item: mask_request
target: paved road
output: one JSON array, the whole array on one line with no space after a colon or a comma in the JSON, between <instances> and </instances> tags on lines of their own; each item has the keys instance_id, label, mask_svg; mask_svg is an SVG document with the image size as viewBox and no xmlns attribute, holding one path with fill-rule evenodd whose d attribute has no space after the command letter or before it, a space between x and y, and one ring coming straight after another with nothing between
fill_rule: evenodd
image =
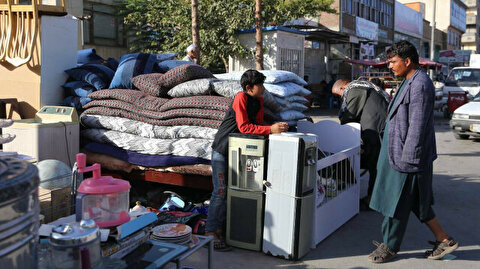
<instances>
[{"instance_id":1,"label":"paved road","mask_svg":"<svg viewBox=\"0 0 480 269\"><path fill-rule=\"evenodd\" d=\"M456 238L460 244L459 249L454 253L453 260L432 261L422 258L423 252L431 246L426 241L435 239L427 227L419 222L412 213L405 237L398 259L386 265L375 265L368 262L367 256L375 248L371 243L372 239L380 241L381 237L380 228L382 216L375 212L361 212L340 228L299 261L294 262L268 256L262 253L238 249L226 253L214 252L215 268L391 268L480 268L480 160L480 140L456 140L449 129L448 122L439 116L436 120L435 131L436 131L438 158L434 164L434 188L435 202L434 209L446 231ZM196 268L206 268L206 248L188 259L184 266ZM334 119L335 111L326 111L319 110L311 112L315 121L326 119Z\"/></svg>"}]
</instances>

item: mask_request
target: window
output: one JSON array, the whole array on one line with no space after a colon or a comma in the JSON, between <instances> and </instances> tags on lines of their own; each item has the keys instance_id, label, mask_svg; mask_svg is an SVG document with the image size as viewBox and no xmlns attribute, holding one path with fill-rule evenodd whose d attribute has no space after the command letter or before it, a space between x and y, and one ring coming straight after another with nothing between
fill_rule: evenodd
<instances>
[{"instance_id":1,"label":"window","mask_svg":"<svg viewBox=\"0 0 480 269\"><path fill-rule=\"evenodd\" d=\"M83 32L85 44L99 45L104 46L125 46L126 44L123 33L123 22L122 18L118 16L118 10L112 5L103 4L89 1L84 1L84 12L86 16L90 16L90 18L83 21L84 25L84 32Z\"/></svg>"}]
</instances>

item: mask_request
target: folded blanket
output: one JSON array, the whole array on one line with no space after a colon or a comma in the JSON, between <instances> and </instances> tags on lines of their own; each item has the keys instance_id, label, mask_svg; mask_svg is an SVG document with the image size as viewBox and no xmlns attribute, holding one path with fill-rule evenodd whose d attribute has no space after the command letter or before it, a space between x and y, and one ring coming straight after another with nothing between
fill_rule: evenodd
<instances>
[{"instance_id":1,"label":"folded blanket","mask_svg":"<svg viewBox=\"0 0 480 269\"><path fill-rule=\"evenodd\" d=\"M158 111L162 105L164 105L168 100L168 99L156 97L147 94L143 92L137 90L123 89L106 89L98 91L89 94L89 98L96 100L110 99L119 100L128 103L132 104L140 108L147 110L151 110Z\"/></svg>"},{"instance_id":2,"label":"folded blanket","mask_svg":"<svg viewBox=\"0 0 480 269\"><path fill-rule=\"evenodd\" d=\"M227 111L229 107L233 100L233 99L220 96L191 96L189 97L175 98L167 101L160 109L160 111L166 111L171 109L180 108L193 108L210 109L223 111Z\"/></svg>"},{"instance_id":3,"label":"folded blanket","mask_svg":"<svg viewBox=\"0 0 480 269\"><path fill-rule=\"evenodd\" d=\"M182 117L163 120L157 119L148 118L125 110L113 108L105 107L92 107L87 109L82 113L81 117L84 117L86 115L100 115L122 117L154 125L163 126L171 126L186 125L207 127L217 129L220 125L222 121L221 120L207 119L187 117Z\"/></svg>"},{"instance_id":4,"label":"folded blanket","mask_svg":"<svg viewBox=\"0 0 480 269\"><path fill-rule=\"evenodd\" d=\"M147 167L157 167L178 166L182 165L205 164L210 164L210 161L202 158L194 157L183 156L167 155L156 155L144 154L135 152L128 150L123 149L107 144L93 142L85 145L84 149L85 149L91 152L99 153L108 155L127 162L133 164L139 165Z\"/></svg>"},{"instance_id":5,"label":"folded blanket","mask_svg":"<svg viewBox=\"0 0 480 269\"><path fill-rule=\"evenodd\" d=\"M128 133L148 138L174 139L185 138L194 138L211 139L213 140L218 130L213 128L197 126L159 126L125 118L99 115L82 115L81 120L82 124L88 128L105 129Z\"/></svg>"},{"instance_id":6,"label":"folded blanket","mask_svg":"<svg viewBox=\"0 0 480 269\"><path fill-rule=\"evenodd\" d=\"M176 118L185 117L199 118L206 119L223 120L225 113L224 111L214 110L209 109L191 108L181 108L168 110L163 112L159 111L147 110L129 103L118 100L95 100L83 106L84 110L91 107L106 107L119 109L134 113L138 115L154 119L158 119L160 120Z\"/></svg>"},{"instance_id":7,"label":"folded blanket","mask_svg":"<svg viewBox=\"0 0 480 269\"><path fill-rule=\"evenodd\" d=\"M82 137L89 139L94 142L105 143L128 150L144 154L169 155L196 157L211 160L211 146L214 140L189 138L183 139L165 139L147 138L130 134L114 131L102 129L86 129L81 132Z\"/></svg>"}]
</instances>

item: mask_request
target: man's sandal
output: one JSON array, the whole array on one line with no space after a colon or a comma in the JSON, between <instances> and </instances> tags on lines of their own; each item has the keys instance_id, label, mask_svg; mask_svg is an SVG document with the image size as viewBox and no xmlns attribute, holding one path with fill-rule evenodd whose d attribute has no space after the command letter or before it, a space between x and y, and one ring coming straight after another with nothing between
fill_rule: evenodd
<instances>
[{"instance_id":1,"label":"man's sandal","mask_svg":"<svg viewBox=\"0 0 480 269\"><path fill-rule=\"evenodd\" d=\"M458 248L458 242L456 242L453 238L449 237L446 241L442 242L434 241L429 241L428 240L429 244L434 245L433 250L429 250L425 252L425 258L436 260L441 259L446 255L450 253L451 253Z\"/></svg>"},{"instance_id":2,"label":"man's sandal","mask_svg":"<svg viewBox=\"0 0 480 269\"><path fill-rule=\"evenodd\" d=\"M380 243L374 240L373 239L373 244L377 246L377 249L372 252L368 257L368 260L373 263L385 263L390 261L396 257L397 253L388 248L384 243Z\"/></svg>"}]
</instances>

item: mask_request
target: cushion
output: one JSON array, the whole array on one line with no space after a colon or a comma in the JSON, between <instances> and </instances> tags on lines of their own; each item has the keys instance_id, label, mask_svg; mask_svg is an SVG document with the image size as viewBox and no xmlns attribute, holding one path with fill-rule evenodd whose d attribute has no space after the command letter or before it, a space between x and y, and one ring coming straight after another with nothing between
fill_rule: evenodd
<instances>
[{"instance_id":1,"label":"cushion","mask_svg":"<svg viewBox=\"0 0 480 269\"><path fill-rule=\"evenodd\" d=\"M170 60L174 60L177 55L177 53L159 53L161 54L156 54L156 57L157 63L164 61Z\"/></svg>"},{"instance_id":2,"label":"cushion","mask_svg":"<svg viewBox=\"0 0 480 269\"><path fill-rule=\"evenodd\" d=\"M167 94L168 90L162 90L161 85L161 84L163 80L163 74L159 73L153 73L149 74L146 74L137 76L132 78L131 81L134 86L141 91L153 96L160 96L165 97Z\"/></svg>"},{"instance_id":3,"label":"cushion","mask_svg":"<svg viewBox=\"0 0 480 269\"><path fill-rule=\"evenodd\" d=\"M308 109L309 108L300 103L296 102L290 102L288 103L287 103L283 110L294 110L302 112Z\"/></svg>"},{"instance_id":4,"label":"cushion","mask_svg":"<svg viewBox=\"0 0 480 269\"><path fill-rule=\"evenodd\" d=\"M284 121L289 121L301 119L306 118L306 115L298 111L294 110L285 110L287 111L282 111L278 113L279 117Z\"/></svg>"},{"instance_id":5,"label":"cushion","mask_svg":"<svg viewBox=\"0 0 480 269\"><path fill-rule=\"evenodd\" d=\"M98 55L97 56L96 51L94 48L90 48L88 49L78 50L77 53L77 64L81 65L89 63L98 64L100 64L104 62L104 59Z\"/></svg>"},{"instance_id":6,"label":"cushion","mask_svg":"<svg viewBox=\"0 0 480 269\"><path fill-rule=\"evenodd\" d=\"M269 108L272 112L276 113L282 110L283 108L281 104L277 102L275 98L269 91L265 90L263 96L264 102L264 106L265 108Z\"/></svg>"},{"instance_id":7,"label":"cushion","mask_svg":"<svg viewBox=\"0 0 480 269\"><path fill-rule=\"evenodd\" d=\"M168 95L172 97L182 97L200 95L210 95L212 92L212 88L211 81L214 79L211 78L207 79L198 79L185 82L178 85L174 87L170 90L168 91Z\"/></svg>"},{"instance_id":8,"label":"cushion","mask_svg":"<svg viewBox=\"0 0 480 269\"><path fill-rule=\"evenodd\" d=\"M229 98L218 96L192 96L190 97L175 98L167 101L160 109L160 111L166 111L171 109L180 108L199 108L219 110L223 111L227 111L233 100Z\"/></svg>"},{"instance_id":9,"label":"cushion","mask_svg":"<svg viewBox=\"0 0 480 269\"><path fill-rule=\"evenodd\" d=\"M265 83L277 84L283 82L293 82L300 85L307 85L307 82L294 73L289 71L279 70L260 70L260 72L266 76ZM215 76L220 79L231 80L240 80L244 72L233 72L229 73L217 74Z\"/></svg>"},{"instance_id":10,"label":"cushion","mask_svg":"<svg viewBox=\"0 0 480 269\"><path fill-rule=\"evenodd\" d=\"M88 83L93 86L98 90L107 88L111 81L114 76L115 72L111 69L103 65L97 64L87 64L71 69L65 70L66 73L75 80L79 81L83 81Z\"/></svg>"},{"instance_id":11,"label":"cushion","mask_svg":"<svg viewBox=\"0 0 480 269\"><path fill-rule=\"evenodd\" d=\"M62 101L62 105L73 107L77 110L79 111L83 110L83 106L93 100L87 97L69 96Z\"/></svg>"},{"instance_id":12,"label":"cushion","mask_svg":"<svg viewBox=\"0 0 480 269\"><path fill-rule=\"evenodd\" d=\"M278 84L264 83L265 88L271 93L277 96L284 97L294 95L298 95L302 92L309 91L304 88L304 87L292 82L283 82Z\"/></svg>"},{"instance_id":13,"label":"cushion","mask_svg":"<svg viewBox=\"0 0 480 269\"><path fill-rule=\"evenodd\" d=\"M138 75L152 73L154 69L154 65L156 64L156 56L151 54L137 53L127 54L121 57L119 65L111 82L109 88L112 89L133 89L133 85L130 79Z\"/></svg>"},{"instance_id":14,"label":"cushion","mask_svg":"<svg viewBox=\"0 0 480 269\"><path fill-rule=\"evenodd\" d=\"M238 92L244 91L243 90L239 81L227 80L218 80L212 82L212 89L218 94L225 97L234 98Z\"/></svg>"},{"instance_id":15,"label":"cushion","mask_svg":"<svg viewBox=\"0 0 480 269\"><path fill-rule=\"evenodd\" d=\"M65 89L67 95L69 96L73 96L86 97L91 93L97 90L94 87L87 83L82 81L70 81L72 82L68 82L61 86Z\"/></svg>"},{"instance_id":16,"label":"cushion","mask_svg":"<svg viewBox=\"0 0 480 269\"><path fill-rule=\"evenodd\" d=\"M119 63L117 59L109 57L106 61L106 66L107 66L113 70L116 71L118 68Z\"/></svg>"},{"instance_id":17,"label":"cushion","mask_svg":"<svg viewBox=\"0 0 480 269\"><path fill-rule=\"evenodd\" d=\"M165 73L172 69L181 65L189 64L189 65L193 64L192 62L188 61L179 60L175 60L171 59L173 60L156 61L160 63L157 64L158 68L158 71L162 73Z\"/></svg>"},{"instance_id":18,"label":"cushion","mask_svg":"<svg viewBox=\"0 0 480 269\"><path fill-rule=\"evenodd\" d=\"M209 71L203 67L195 64L191 64L187 65L181 65L174 68L165 73L163 77L162 76L163 81L162 82L161 87L166 89L170 89L181 83L192 80L196 79L205 78L214 78L213 74Z\"/></svg>"},{"instance_id":19,"label":"cushion","mask_svg":"<svg viewBox=\"0 0 480 269\"><path fill-rule=\"evenodd\" d=\"M308 101L305 97L297 95L290 95L292 96L282 97L274 96L275 100L280 104L285 107L288 103L292 102L296 102L304 104L308 103Z\"/></svg>"}]
</instances>

